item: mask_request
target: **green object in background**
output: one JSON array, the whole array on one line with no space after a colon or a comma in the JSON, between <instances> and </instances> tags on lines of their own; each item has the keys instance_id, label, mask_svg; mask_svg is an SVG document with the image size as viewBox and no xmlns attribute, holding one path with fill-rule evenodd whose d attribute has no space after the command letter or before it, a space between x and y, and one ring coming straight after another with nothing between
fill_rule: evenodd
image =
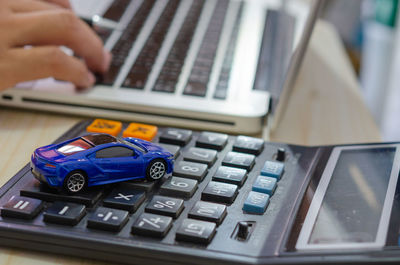
<instances>
[{"instance_id":1,"label":"green object in background","mask_svg":"<svg viewBox=\"0 0 400 265\"><path fill-rule=\"evenodd\" d=\"M376 6L375 17L376 21L383 24L391 27L395 27L396 23L396 19L398 7L398 0L376 0Z\"/></svg>"}]
</instances>

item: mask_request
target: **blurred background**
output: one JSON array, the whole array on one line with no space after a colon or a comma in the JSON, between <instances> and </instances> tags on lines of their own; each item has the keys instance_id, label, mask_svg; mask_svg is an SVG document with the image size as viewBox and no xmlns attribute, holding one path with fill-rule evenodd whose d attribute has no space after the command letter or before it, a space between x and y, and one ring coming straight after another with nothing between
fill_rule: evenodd
<instances>
[{"instance_id":1,"label":"blurred background","mask_svg":"<svg viewBox=\"0 0 400 265\"><path fill-rule=\"evenodd\" d=\"M361 89L366 103L382 133L383 140L390 141L400 140L400 26L398 22L398 18L399 0L328 0L323 12L323 18L334 24L344 42L355 71L359 79Z\"/></svg>"}]
</instances>

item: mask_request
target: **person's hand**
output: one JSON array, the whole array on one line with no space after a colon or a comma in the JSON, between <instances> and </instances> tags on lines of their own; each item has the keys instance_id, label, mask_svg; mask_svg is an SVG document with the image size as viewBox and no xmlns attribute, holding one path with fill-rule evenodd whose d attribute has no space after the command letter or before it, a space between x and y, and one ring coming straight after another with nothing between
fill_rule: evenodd
<instances>
[{"instance_id":1,"label":"person's hand","mask_svg":"<svg viewBox=\"0 0 400 265\"><path fill-rule=\"evenodd\" d=\"M110 53L104 49L101 39L94 33L88 25L81 20L72 12L69 0L0 0L0 90L11 87L20 82L50 77L60 80L70 81L78 87L88 87L94 85L95 79L93 72L102 73L107 72L111 58ZM75 55L79 57L69 56L58 47L65 46L73 50Z\"/></svg>"}]
</instances>

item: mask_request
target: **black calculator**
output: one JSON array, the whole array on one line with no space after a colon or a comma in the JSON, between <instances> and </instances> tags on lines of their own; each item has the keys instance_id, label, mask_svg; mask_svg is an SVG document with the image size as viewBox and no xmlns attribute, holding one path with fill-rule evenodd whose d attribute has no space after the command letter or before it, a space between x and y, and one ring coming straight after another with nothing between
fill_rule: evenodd
<instances>
[{"instance_id":1,"label":"black calculator","mask_svg":"<svg viewBox=\"0 0 400 265\"><path fill-rule=\"evenodd\" d=\"M172 153L175 159L173 173L158 181L128 181L105 186L92 187L76 195L65 194L49 188L35 179L28 164L0 189L0 245L50 252L121 263L142 264L310 264L400 263L399 233L400 225L400 188L398 181L400 166L400 143L388 143L311 147L266 142L258 138L176 128L159 127L152 141L161 145ZM88 134L86 130L93 121L85 121L76 125L56 141L60 142L71 138ZM122 130L131 125L123 123Z\"/></svg>"}]
</instances>

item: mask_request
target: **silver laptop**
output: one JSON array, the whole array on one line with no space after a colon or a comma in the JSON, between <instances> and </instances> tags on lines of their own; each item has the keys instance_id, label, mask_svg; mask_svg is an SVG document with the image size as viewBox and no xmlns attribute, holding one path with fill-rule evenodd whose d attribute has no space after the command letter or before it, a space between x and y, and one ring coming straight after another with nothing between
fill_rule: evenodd
<instances>
[{"instance_id":1,"label":"silver laptop","mask_svg":"<svg viewBox=\"0 0 400 265\"><path fill-rule=\"evenodd\" d=\"M99 76L95 87L83 92L75 92L71 83L55 81L51 78L24 83L1 93L0 104L28 108L99 117L141 121L148 123L250 134L259 132L272 105L282 92L282 87L294 78L315 20L320 1L280 0L162 0L77 0L72 2L75 11L82 16L98 15L119 23L114 30L101 30L99 34L113 55L110 71L105 76Z\"/></svg>"}]
</instances>

